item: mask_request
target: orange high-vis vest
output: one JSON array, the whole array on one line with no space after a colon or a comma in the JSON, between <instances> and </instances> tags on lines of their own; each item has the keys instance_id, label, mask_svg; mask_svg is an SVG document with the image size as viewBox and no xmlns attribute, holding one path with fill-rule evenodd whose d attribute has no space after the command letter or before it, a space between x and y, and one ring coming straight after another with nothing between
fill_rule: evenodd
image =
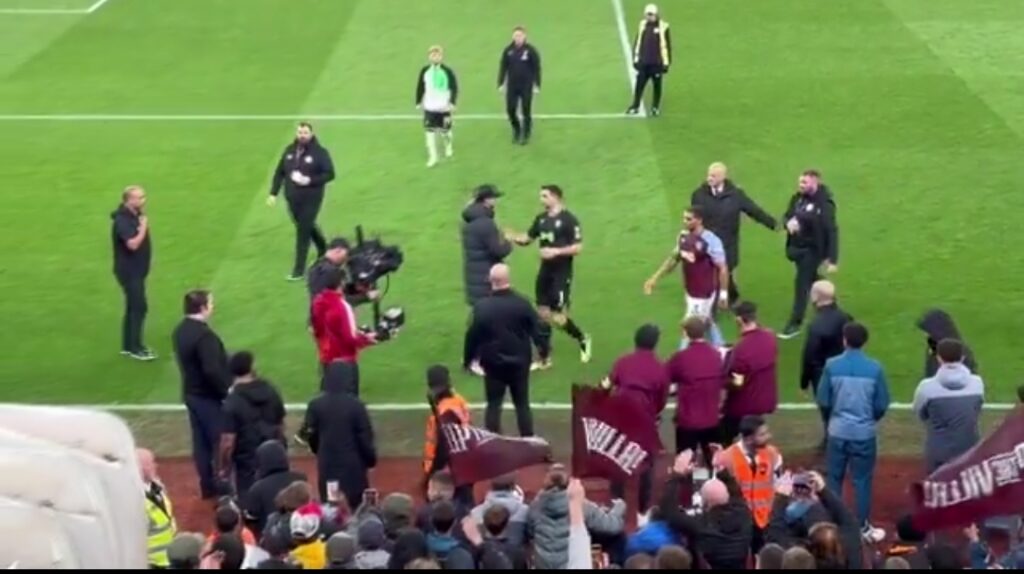
<instances>
[{"instance_id":1,"label":"orange high-vis vest","mask_svg":"<svg viewBox=\"0 0 1024 574\"><path fill-rule=\"evenodd\" d=\"M769 446L758 451L752 464L741 443L736 443L725 452L730 469L746 499L756 525L763 530L770 522L775 492L776 468L779 462L779 453L775 447Z\"/></svg>"},{"instance_id":2,"label":"orange high-vis vest","mask_svg":"<svg viewBox=\"0 0 1024 574\"><path fill-rule=\"evenodd\" d=\"M463 426L470 424L470 414L468 402L458 394L453 395L442 400L436 406L436 418L433 413L427 418L425 436L423 470L425 474L429 474L437 455L438 437L437 419L449 412L453 412Z\"/></svg>"}]
</instances>

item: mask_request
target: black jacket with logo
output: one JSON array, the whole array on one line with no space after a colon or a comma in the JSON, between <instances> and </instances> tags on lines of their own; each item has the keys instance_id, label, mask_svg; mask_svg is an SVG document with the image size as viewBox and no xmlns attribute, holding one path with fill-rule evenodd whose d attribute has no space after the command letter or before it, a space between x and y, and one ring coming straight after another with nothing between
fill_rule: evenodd
<instances>
[{"instance_id":1,"label":"black jacket with logo","mask_svg":"<svg viewBox=\"0 0 1024 574\"><path fill-rule=\"evenodd\" d=\"M672 44L669 23L659 19L653 22L644 20L641 30L637 35L634 45L634 67L660 67L666 72L671 64ZM662 46L660 32L663 28L665 45ZM667 58L663 57L663 48Z\"/></svg>"},{"instance_id":2,"label":"black jacket with logo","mask_svg":"<svg viewBox=\"0 0 1024 574\"><path fill-rule=\"evenodd\" d=\"M743 189L737 186L731 180L725 179L721 193L717 195L713 193L709 184L705 182L694 191L691 198L691 205L699 207L703 210L705 227L715 233L723 243L729 268L734 270L739 264L740 215L744 214L773 231L777 226L776 220L746 195Z\"/></svg>"},{"instance_id":3,"label":"black jacket with logo","mask_svg":"<svg viewBox=\"0 0 1024 574\"><path fill-rule=\"evenodd\" d=\"M296 140L290 143L284 150L274 173L270 195L277 196L283 184L287 195L297 191L302 192L322 192L325 186L335 178L335 169L330 155L327 149L322 146L317 138L313 137L307 144L301 144ZM292 181L291 175L294 170L311 179L310 183L305 186L299 186Z\"/></svg>"},{"instance_id":4,"label":"black jacket with logo","mask_svg":"<svg viewBox=\"0 0 1024 574\"><path fill-rule=\"evenodd\" d=\"M499 65L498 82L499 87L504 84L508 89L527 89L540 88L542 75L541 56L535 47L529 43L525 43L521 46L516 46L514 42L503 49Z\"/></svg>"},{"instance_id":5,"label":"black jacket with logo","mask_svg":"<svg viewBox=\"0 0 1024 574\"><path fill-rule=\"evenodd\" d=\"M532 343L541 349L540 320L536 311L527 299L509 289L495 292L477 302L474 307L472 323L467 337L464 358L464 366L468 366L477 357L484 369L528 368L532 361Z\"/></svg>"},{"instance_id":6,"label":"black jacket with logo","mask_svg":"<svg viewBox=\"0 0 1024 574\"><path fill-rule=\"evenodd\" d=\"M797 192L791 199L784 216L784 224L795 217L801 226L797 233L787 235L787 250L810 250L822 259L838 264L839 250L839 231L836 216L836 205L830 190L822 183L814 194L808 195Z\"/></svg>"}]
</instances>

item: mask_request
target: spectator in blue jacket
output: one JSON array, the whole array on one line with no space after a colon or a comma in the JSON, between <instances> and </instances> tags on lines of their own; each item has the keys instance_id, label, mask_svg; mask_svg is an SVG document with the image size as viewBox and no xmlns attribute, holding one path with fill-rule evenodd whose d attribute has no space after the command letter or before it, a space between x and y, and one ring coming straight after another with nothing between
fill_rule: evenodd
<instances>
[{"instance_id":1,"label":"spectator in blue jacket","mask_svg":"<svg viewBox=\"0 0 1024 574\"><path fill-rule=\"evenodd\" d=\"M865 540L876 543L885 538L885 532L870 525L873 478L877 455L877 424L884 416L890 404L890 396L883 368L879 362L867 356L863 350L869 336L867 328L857 322L850 322L843 327L844 352L826 363L817 391L817 402L823 410L830 413L827 434L826 462L828 473L828 488L841 495L848 467L852 476L857 513Z\"/></svg>"}]
</instances>

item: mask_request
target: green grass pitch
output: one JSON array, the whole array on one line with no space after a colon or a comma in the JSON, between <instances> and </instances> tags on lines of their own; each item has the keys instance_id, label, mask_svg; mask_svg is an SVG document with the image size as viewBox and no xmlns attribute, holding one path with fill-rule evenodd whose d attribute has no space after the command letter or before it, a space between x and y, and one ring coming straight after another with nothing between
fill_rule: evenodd
<instances>
[{"instance_id":1,"label":"green grass pitch","mask_svg":"<svg viewBox=\"0 0 1024 574\"><path fill-rule=\"evenodd\" d=\"M666 356L676 343L682 296L677 281L666 279L652 298L641 295L641 283L667 253L689 194L712 160L726 161L738 183L771 212L780 213L801 168L818 167L837 195L843 244L838 284L843 304L873 330L870 351L885 362L898 401L909 401L920 375L923 343L912 322L927 306L951 310L979 356L992 400L1011 401L1022 372L1024 157L1024 3L996 0L666 0L661 8L674 33L676 63L667 79L664 116L656 120L591 119L539 121L531 147L513 147L504 121L456 121L456 158L426 171L421 129L416 121L326 121L316 124L321 140L332 150L339 172L320 220L329 234L349 233L357 223L406 249L407 264L393 282L388 302L406 306L411 323L398 341L364 354L364 396L372 402L420 402L424 367L436 361L458 366L466 312L461 291L460 212L472 185L493 181L509 194L499 210L499 225L524 229L538 209L536 187L551 182L562 184L587 236L574 292L575 318L595 339L596 360L582 367L568 338L556 334L556 368L533 379L533 400L565 402L570 382L597 379L631 343L634 327L647 320L662 324ZM525 24L544 58L545 82L536 113L597 114L624 111L630 94L612 0L111 0L91 14L16 14L26 8L86 9L92 0L0 0L0 171L3 175L0 238L0 400L63 403L160 403L177 401L179 385L168 339L188 287L211 286L218 299L214 325L231 349L253 349L261 369L297 403L316 389L316 356L304 326L304 287L286 282L294 233L283 209L263 206L271 167L293 130L293 121L41 121L24 115L123 114L201 115L412 114L413 80L430 44L442 44L463 85L459 114L501 114L504 104L494 86L498 56L514 25ZM117 355L122 301L111 274L108 215L128 182L147 186L154 241L147 340L164 358L153 364L131 363ZM792 267L783 259L781 237L749 223L744 229L740 283L770 326L781 327L791 296ZM786 401L801 400L795 382L799 340L784 344L782 388ZM520 249L511 259L516 285L531 294L537 253ZM632 36L644 0L624 0L627 28ZM478 400L481 384L466 378L461 390Z\"/></svg>"}]
</instances>

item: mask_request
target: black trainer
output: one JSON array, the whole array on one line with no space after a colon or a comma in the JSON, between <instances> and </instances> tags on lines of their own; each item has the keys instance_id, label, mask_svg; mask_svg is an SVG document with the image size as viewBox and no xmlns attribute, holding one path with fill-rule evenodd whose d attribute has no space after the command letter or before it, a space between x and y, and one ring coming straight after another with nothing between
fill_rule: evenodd
<instances>
[{"instance_id":1,"label":"black trainer","mask_svg":"<svg viewBox=\"0 0 1024 574\"><path fill-rule=\"evenodd\" d=\"M789 340L795 338L800 335L801 331L801 326L797 324L789 324L777 335L779 339L785 340Z\"/></svg>"}]
</instances>

